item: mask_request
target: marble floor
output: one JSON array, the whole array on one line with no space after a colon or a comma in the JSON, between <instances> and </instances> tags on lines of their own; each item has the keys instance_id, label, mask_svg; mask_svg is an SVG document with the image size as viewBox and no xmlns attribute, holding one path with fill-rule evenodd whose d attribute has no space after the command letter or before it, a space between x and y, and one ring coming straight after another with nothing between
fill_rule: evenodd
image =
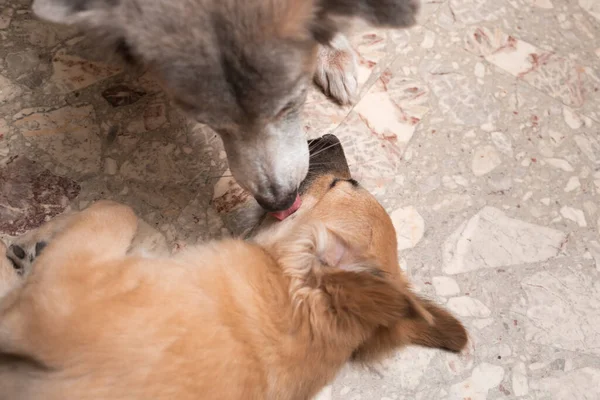
<instances>
[{"instance_id":1,"label":"marble floor","mask_svg":"<svg viewBox=\"0 0 600 400\"><path fill-rule=\"evenodd\" d=\"M404 31L369 30L354 36L351 41L360 55L360 100L352 107L338 108L315 89L305 107L305 131L310 138L333 131L343 142L353 173L387 207L397 227L402 264L419 290L446 305L466 323L473 341L467 354L459 356L412 347L370 370L346 369L323 397L334 399L600 399L600 3L596 0L425 0L418 27ZM28 10L29 0L0 0L0 238L18 235L68 208L79 209L100 198L112 198L130 205L176 249L191 243L228 234L224 222L231 192L224 152L218 138L207 128L190 124L179 114L151 78L99 62L76 32L37 22Z\"/></svg>"}]
</instances>

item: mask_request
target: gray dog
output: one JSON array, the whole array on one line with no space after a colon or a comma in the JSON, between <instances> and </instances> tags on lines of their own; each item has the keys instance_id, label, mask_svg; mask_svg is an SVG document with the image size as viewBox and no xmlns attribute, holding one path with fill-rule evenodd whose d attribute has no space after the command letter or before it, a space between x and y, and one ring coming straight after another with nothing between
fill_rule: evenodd
<instances>
[{"instance_id":1,"label":"gray dog","mask_svg":"<svg viewBox=\"0 0 600 400\"><path fill-rule=\"evenodd\" d=\"M406 27L414 24L419 4L418 0L33 0L33 10L38 17L52 22L78 26L86 32L97 33L108 40L128 60L149 68L166 87L176 104L192 118L213 128L223 140L231 171L240 185L249 191L267 211L287 210L295 201L299 184L307 175L309 152L301 127L300 112L312 79L328 94L340 103L350 103L357 88L355 57L342 32L353 19L361 19L373 25L396 27Z\"/></svg>"}]
</instances>

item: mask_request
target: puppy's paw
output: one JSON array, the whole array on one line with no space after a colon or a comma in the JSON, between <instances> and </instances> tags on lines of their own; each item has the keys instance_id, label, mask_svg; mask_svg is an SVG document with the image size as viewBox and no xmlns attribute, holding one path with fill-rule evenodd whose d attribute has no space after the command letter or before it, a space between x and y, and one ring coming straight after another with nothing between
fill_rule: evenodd
<instances>
[{"instance_id":1,"label":"puppy's paw","mask_svg":"<svg viewBox=\"0 0 600 400\"><path fill-rule=\"evenodd\" d=\"M22 278L19 276L19 272L17 268L15 263L8 257L8 248L1 239L0 242L0 299L1 299L21 282L22 282Z\"/></svg>"},{"instance_id":2,"label":"puppy's paw","mask_svg":"<svg viewBox=\"0 0 600 400\"><path fill-rule=\"evenodd\" d=\"M61 231L75 213L67 213L54 218L37 229L30 231L23 235L15 239L6 251L6 256L11 262L13 267L19 275L25 275L29 273L37 257L41 254L44 249L57 233Z\"/></svg>"},{"instance_id":3,"label":"puppy's paw","mask_svg":"<svg viewBox=\"0 0 600 400\"><path fill-rule=\"evenodd\" d=\"M350 44L345 36L338 34L328 46L320 45L317 61L317 66L314 77L315 83L321 87L324 93L332 98L341 105L345 105L353 103L358 90L357 73L357 60L356 55Z\"/></svg>"},{"instance_id":4,"label":"puppy's paw","mask_svg":"<svg viewBox=\"0 0 600 400\"><path fill-rule=\"evenodd\" d=\"M11 244L8 248L6 254L16 272L20 275L24 275L30 271L33 263L47 245L46 240L33 243L21 242Z\"/></svg>"}]
</instances>

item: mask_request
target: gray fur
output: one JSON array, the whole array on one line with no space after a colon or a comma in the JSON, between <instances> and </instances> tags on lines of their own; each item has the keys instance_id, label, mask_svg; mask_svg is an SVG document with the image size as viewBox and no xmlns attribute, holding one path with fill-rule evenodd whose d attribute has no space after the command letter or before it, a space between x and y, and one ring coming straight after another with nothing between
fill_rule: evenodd
<instances>
[{"instance_id":1,"label":"gray fur","mask_svg":"<svg viewBox=\"0 0 600 400\"><path fill-rule=\"evenodd\" d=\"M213 128L223 139L232 173L241 186L250 191L264 208L275 211L288 208L294 200L299 185L308 171L308 150L302 131L300 112L316 66L317 47L335 36L341 17L360 17L372 23L399 26L414 24L417 0L34 0L33 10L40 18L59 23L75 25L108 39L130 60L150 68L164 84L175 102L192 118Z\"/></svg>"}]
</instances>

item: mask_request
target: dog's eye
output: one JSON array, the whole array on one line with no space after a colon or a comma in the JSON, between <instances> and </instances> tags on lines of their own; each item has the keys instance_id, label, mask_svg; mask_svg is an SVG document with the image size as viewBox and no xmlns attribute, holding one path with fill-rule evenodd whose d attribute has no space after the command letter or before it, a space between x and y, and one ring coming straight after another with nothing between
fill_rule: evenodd
<instances>
[{"instance_id":1,"label":"dog's eye","mask_svg":"<svg viewBox=\"0 0 600 400\"><path fill-rule=\"evenodd\" d=\"M293 101L289 101L277 114L277 117L281 117L286 115L295 109L296 107L297 102L292 100Z\"/></svg>"}]
</instances>

